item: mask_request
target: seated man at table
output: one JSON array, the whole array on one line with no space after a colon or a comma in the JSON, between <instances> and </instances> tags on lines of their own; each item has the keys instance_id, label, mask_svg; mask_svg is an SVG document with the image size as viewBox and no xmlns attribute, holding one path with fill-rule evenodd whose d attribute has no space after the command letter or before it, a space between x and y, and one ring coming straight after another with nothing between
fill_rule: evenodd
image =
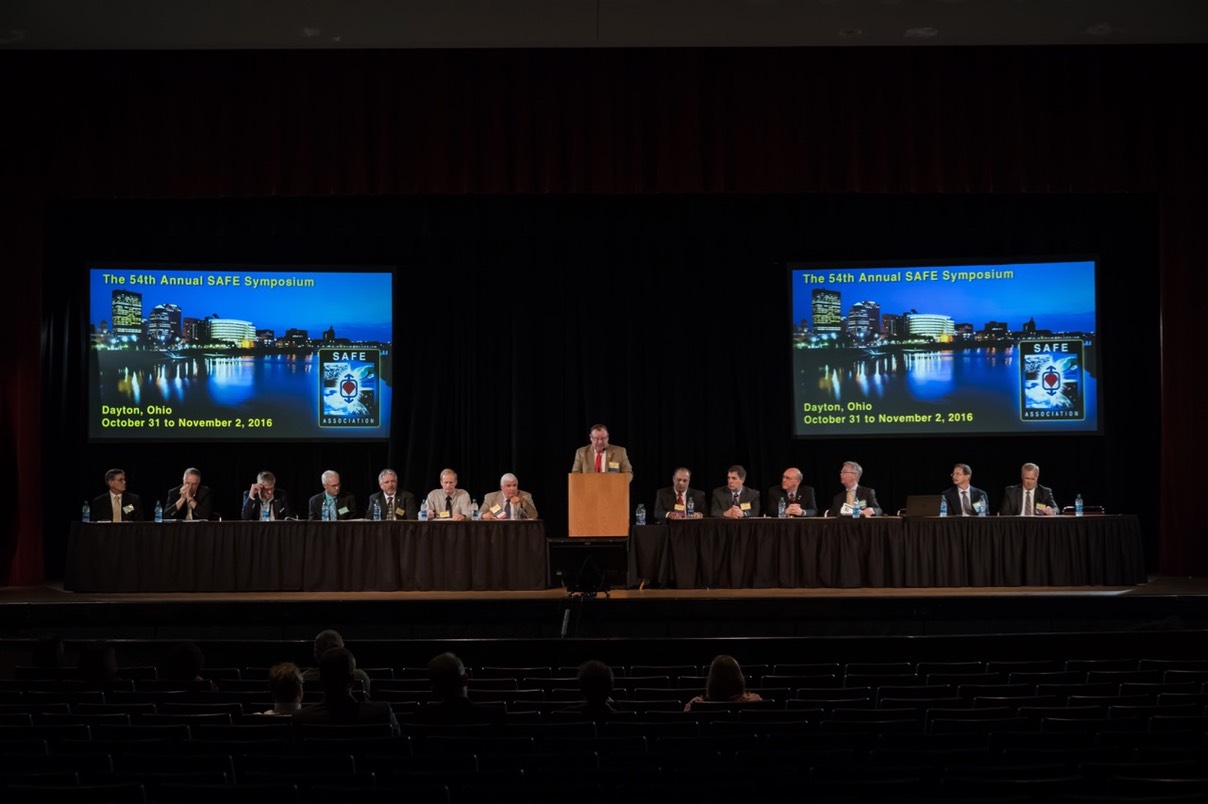
<instances>
[{"instance_id":1,"label":"seated man at table","mask_svg":"<svg viewBox=\"0 0 1208 804\"><path fill-rule=\"evenodd\" d=\"M999 515L1008 516L1044 516L1060 514L1060 509L1050 488L1038 484L1039 468L1037 464L1029 462L1021 466L1021 484L1009 486L1004 490L1003 501Z\"/></svg>"},{"instance_id":2,"label":"seated man at table","mask_svg":"<svg viewBox=\"0 0 1208 804\"><path fill-rule=\"evenodd\" d=\"M209 488L200 484L201 477L198 469L190 467L184 471L181 485L168 490L163 514L165 519L188 520L207 520L212 518L212 496Z\"/></svg>"},{"instance_id":3,"label":"seated man at table","mask_svg":"<svg viewBox=\"0 0 1208 804\"><path fill-rule=\"evenodd\" d=\"M464 521L470 519L472 514L470 496L468 492L457 487L458 477L453 469L447 468L440 473L441 487L431 491L427 497L429 521Z\"/></svg>"},{"instance_id":4,"label":"seated man at table","mask_svg":"<svg viewBox=\"0 0 1208 804\"><path fill-rule=\"evenodd\" d=\"M785 502L785 516L790 517L811 517L818 514L814 488L802 484L803 474L799 469L791 467L784 471L780 485L772 487L768 493L768 516L778 513L781 500Z\"/></svg>"},{"instance_id":5,"label":"seated man at table","mask_svg":"<svg viewBox=\"0 0 1208 804\"><path fill-rule=\"evenodd\" d=\"M326 470L320 475L324 491L311 497L308 502L308 516L310 520L322 520L325 506L334 515L331 519L348 520L357 518L355 499L351 493L341 492L341 484L340 475L332 470Z\"/></svg>"},{"instance_id":6,"label":"seated man at table","mask_svg":"<svg viewBox=\"0 0 1208 804\"><path fill-rule=\"evenodd\" d=\"M874 489L860 485L863 469L857 462L849 461L843 464L840 473L840 481L845 490L835 496L827 512L827 516L851 516L854 508L859 508L861 517L870 517L883 514L877 501Z\"/></svg>"},{"instance_id":7,"label":"seated man at table","mask_svg":"<svg viewBox=\"0 0 1208 804\"><path fill-rule=\"evenodd\" d=\"M538 513L531 494L518 488L518 479L513 473L506 473L500 477L500 490L488 493L484 498L481 517L485 520L538 519Z\"/></svg>"},{"instance_id":8,"label":"seated man at table","mask_svg":"<svg viewBox=\"0 0 1208 804\"><path fill-rule=\"evenodd\" d=\"M760 513L760 496L758 492L743 485L747 475L745 468L740 465L735 465L728 468L726 485L713 490L710 515L715 517L736 518L758 517Z\"/></svg>"},{"instance_id":9,"label":"seated man at table","mask_svg":"<svg viewBox=\"0 0 1208 804\"><path fill-rule=\"evenodd\" d=\"M691 471L685 467L679 467L673 472L672 485L657 491L654 513L655 522L660 523L670 519L703 518L706 510L706 499L704 491L690 488ZM689 502L692 507L691 517L688 512Z\"/></svg>"},{"instance_id":10,"label":"seated man at table","mask_svg":"<svg viewBox=\"0 0 1208 804\"><path fill-rule=\"evenodd\" d=\"M262 509L267 507L269 513L268 520L279 521L296 518L289 505L286 492L282 489L277 488L275 474L266 470L259 473L255 482L245 494L241 512L241 520L258 520L262 518Z\"/></svg>"},{"instance_id":11,"label":"seated man at table","mask_svg":"<svg viewBox=\"0 0 1208 804\"><path fill-rule=\"evenodd\" d=\"M378 506L382 520L416 520L418 515L418 508L415 497L411 492L399 489L397 472L387 467L378 474L380 492L370 495L367 507L367 515L372 518L375 505Z\"/></svg>"},{"instance_id":12,"label":"seated man at table","mask_svg":"<svg viewBox=\"0 0 1208 804\"><path fill-rule=\"evenodd\" d=\"M105 478L109 491L93 499L90 505L90 517L92 522L111 521L119 521L134 522L143 520L143 511L139 496L126 491L127 478L125 471L114 467L105 473Z\"/></svg>"},{"instance_id":13,"label":"seated man at table","mask_svg":"<svg viewBox=\"0 0 1208 804\"><path fill-rule=\"evenodd\" d=\"M953 466L951 477L953 485L944 491L942 495L947 502L947 510L951 516L976 516L979 503L985 511L989 512L989 500L986 492L978 488L971 486L971 469L968 464L959 463Z\"/></svg>"}]
</instances>

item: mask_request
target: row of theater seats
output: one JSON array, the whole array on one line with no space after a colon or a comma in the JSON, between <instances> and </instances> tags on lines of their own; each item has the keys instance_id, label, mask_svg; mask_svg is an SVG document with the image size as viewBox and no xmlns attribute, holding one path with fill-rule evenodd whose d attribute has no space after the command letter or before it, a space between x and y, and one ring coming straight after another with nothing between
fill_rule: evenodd
<instances>
[{"instance_id":1,"label":"row of theater seats","mask_svg":"<svg viewBox=\"0 0 1208 804\"><path fill-rule=\"evenodd\" d=\"M228 802L451 802L491 801L656 802L765 799L827 802L1186 801L1208 796L1208 662L1194 659L1141 659L1106 663L847 663L780 664L746 669L768 700L754 704L706 703L685 714L681 706L704 682L696 665L617 667L617 714L596 722L563 710L578 699L569 667L476 668L473 695L505 711L502 727L445 727L414 724L408 717L425 699L426 682L404 668L375 672L373 698L392 700L401 722L401 737L382 726L302 726L254 714L270 707L265 690L228 689L232 681L259 683L260 668L219 680L219 692L140 688L146 677L86 690L70 679L12 678L0 693L0 801ZM828 679L811 687L768 685L789 678Z\"/></svg>"}]
</instances>

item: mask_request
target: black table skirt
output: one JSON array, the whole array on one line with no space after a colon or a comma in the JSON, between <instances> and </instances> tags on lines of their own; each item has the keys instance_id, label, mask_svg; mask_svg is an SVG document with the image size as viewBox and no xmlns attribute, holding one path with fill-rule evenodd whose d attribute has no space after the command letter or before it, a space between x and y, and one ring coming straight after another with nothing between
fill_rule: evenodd
<instances>
[{"instance_id":1,"label":"black table skirt","mask_svg":"<svg viewBox=\"0 0 1208 804\"><path fill-rule=\"evenodd\" d=\"M537 589L546 587L548 554L542 521L421 523L415 522L221 522L187 523L73 523L69 537L65 589L84 592L377 591L468 591Z\"/></svg>"},{"instance_id":2,"label":"black table skirt","mask_svg":"<svg viewBox=\"0 0 1208 804\"><path fill-rule=\"evenodd\" d=\"M1146 580L1141 532L1136 516L1095 516L1091 517L876 518L856 520L828 518L677 521L634 529L629 550L629 584L634 587L644 580L681 588L714 588L1064 586L1134 585Z\"/></svg>"}]
</instances>

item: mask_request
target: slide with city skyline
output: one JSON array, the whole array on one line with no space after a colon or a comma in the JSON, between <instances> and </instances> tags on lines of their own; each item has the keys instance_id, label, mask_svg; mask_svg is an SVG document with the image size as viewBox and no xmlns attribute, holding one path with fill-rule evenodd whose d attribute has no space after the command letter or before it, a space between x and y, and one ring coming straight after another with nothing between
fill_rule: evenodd
<instances>
[{"instance_id":1,"label":"slide with city skyline","mask_svg":"<svg viewBox=\"0 0 1208 804\"><path fill-rule=\"evenodd\" d=\"M992 263L790 264L794 435L799 437L902 436L1085 433L1102 432L1097 363L1096 263L1092 258Z\"/></svg>"},{"instance_id":2,"label":"slide with city skyline","mask_svg":"<svg viewBox=\"0 0 1208 804\"><path fill-rule=\"evenodd\" d=\"M393 275L389 269L240 266L225 265L208 267L89 265L88 349L91 440L264 440L383 439L389 436L392 391Z\"/></svg>"}]
</instances>

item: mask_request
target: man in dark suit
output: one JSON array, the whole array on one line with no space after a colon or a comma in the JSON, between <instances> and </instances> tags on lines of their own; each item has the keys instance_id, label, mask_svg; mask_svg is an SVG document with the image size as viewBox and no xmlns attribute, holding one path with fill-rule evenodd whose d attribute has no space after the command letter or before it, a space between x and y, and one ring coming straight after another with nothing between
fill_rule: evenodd
<instances>
[{"instance_id":1,"label":"man in dark suit","mask_svg":"<svg viewBox=\"0 0 1208 804\"><path fill-rule=\"evenodd\" d=\"M680 519L689 518L688 505L690 501L693 509L691 519L704 518L707 503L704 491L689 488L691 471L685 467L678 467L673 474L672 486L657 491L654 515L655 522L663 522L668 519Z\"/></svg>"},{"instance_id":2,"label":"man in dark suit","mask_svg":"<svg viewBox=\"0 0 1208 804\"><path fill-rule=\"evenodd\" d=\"M577 450L571 473L626 473L631 483L633 472L625 448L610 444L608 428L602 424L595 424L589 430L590 444Z\"/></svg>"},{"instance_id":3,"label":"man in dark suit","mask_svg":"<svg viewBox=\"0 0 1208 804\"><path fill-rule=\"evenodd\" d=\"M393 469L385 468L378 474L380 492L370 495L367 507L367 515L372 518L375 505L379 506L382 520L416 520L418 515L418 507L415 496L411 492L398 489L398 475Z\"/></svg>"},{"instance_id":4,"label":"man in dark suit","mask_svg":"<svg viewBox=\"0 0 1208 804\"><path fill-rule=\"evenodd\" d=\"M862 467L853 460L843 463L840 474L840 480L845 490L835 496L827 513L830 516L851 516L852 508L859 507L861 517L870 517L883 514L877 501L874 489L861 485L859 481L862 476Z\"/></svg>"},{"instance_id":5,"label":"man in dark suit","mask_svg":"<svg viewBox=\"0 0 1208 804\"><path fill-rule=\"evenodd\" d=\"M268 506L270 520L279 521L296 518L289 504L285 490L276 487L276 478L272 472L266 470L259 473L256 481L245 494L241 514L242 520L260 520L263 506Z\"/></svg>"},{"instance_id":6,"label":"man in dark suit","mask_svg":"<svg viewBox=\"0 0 1208 804\"><path fill-rule=\"evenodd\" d=\"M1024 464L1021 469L1021 484L1005 487L1000 514L1004 516L1044 516L1060 514L1060 509L1050 488L1038 484L1039 468L1037 464L1029 462Z\"/></svg>"},{"instance_id":7,"label":"man in dark suit","mask_svg":"<svg viewBox=\"0 0 1208 804\"><path fill-rule=\"evenodd\" d=\"M126 491L127 480L125 471L114 467L106 472L105 478L109 491L93 499L90 505L90 517L92 522L109 521L143 521L144 517L139 496Z\"/></svg>"},{"instance_id":8,"label":"man in dark suit","mask_svg":"<svg viewBox=\"0 0 1208 804\"><path fill-rule=\"evenodd\" d=\"M954 465L951 477L953 485L944 491L942 495L947 502L947 512L953 516L978 516L977 508L980 504L985 512L989 513L989 498L984 490L971 486L971 469L968 464L959 463Z\"/></svg>"},{"instance_id":9,"label":"man in dark suit","mask_svg":"<svg viewBox=\"0 0 1208 804\"><path fill-rule=\"evenodd\" d=\"M785 516L790 517L811 517L818 514L814 488L802 484L803 474L798 468L789 468L784 471L780 485L772 487L768 492L768 512L769 516L778 511L781 500L785 502Z\"/></svg>"},{"instance_id":10,"label":"man in dark suit","mask_svg":"<svg viewBox=\"0 0 1208 804\"><path fill-rule=\"evenodd\" d=\"M324 693L321 703L301 707L293 716L293 724L369 724L376 723L389 724L393 736L399 735L399 725L389 702L359 701L352 693L355 677L356 663L352 653L343 647L326 650L319 662L319 681Z\"/></svg>"},{"instance_id":11,"label":"man in dark suit","mask_svg":"<svg viewBox=\"0 0 1208 804\"><path fill-rule=\"evenodd\" d=\"M212 496L209 488L200 484L201 477L198 469L190 467L183 474L181 486L169 489L166 496L166 504L163 511L165 519L188 520L208 520L212 518Z\"/></svg>"},{"instance_id":12,"label":"man in dark suit","mask_svg":"<svg viewBox=\"0 0 1208 804\"><path fill-rule=\"evenodd\" d=\"M323 520L323 506L328 505L334 511L336 520L349 520L357 518L355 499L351 493L341 493L341 486L340 475L332 470L327 470L320 476L324 491L311 497L308 502L308 519L313 520Z\"/></svg>"},{"instance_id":13,"label":"man in dark suit","mask_svg":"<svg viewBox=\"0 0 1208 804\"><path fill-rule=\"evenodd\" d=\"M726 485L713 490L710 516L730 518L741 518L758 517L760 513L760 494L744 485L747 474L745 468L740 465L735 465L728 468Z\"/></svg>"}]
</instances>

